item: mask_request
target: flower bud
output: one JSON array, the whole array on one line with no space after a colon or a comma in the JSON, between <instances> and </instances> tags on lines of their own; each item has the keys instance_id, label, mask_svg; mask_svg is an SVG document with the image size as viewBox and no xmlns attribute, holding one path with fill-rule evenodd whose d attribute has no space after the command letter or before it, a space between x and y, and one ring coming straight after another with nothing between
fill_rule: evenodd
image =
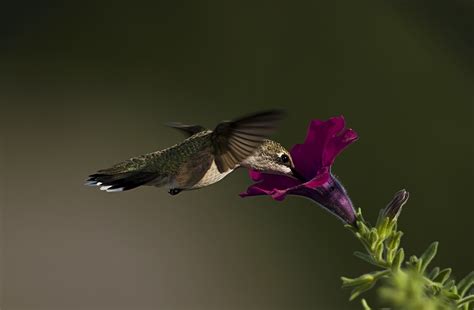
<instances>
[{"instance_id":1,"label":"flower bud","mask_svg":"<svg viewBox=\"0 0 474 310\"><path fill-rule=\"evenodd\" d=\"M385 208L382 212L383 218L387 217L388 218L392 220L397 220L402 210L403 205L406 203L409 197L409 192L408 192L404 189L403 189L398 192L397 192L393 198Z\"/></svg>"}]
</instances>

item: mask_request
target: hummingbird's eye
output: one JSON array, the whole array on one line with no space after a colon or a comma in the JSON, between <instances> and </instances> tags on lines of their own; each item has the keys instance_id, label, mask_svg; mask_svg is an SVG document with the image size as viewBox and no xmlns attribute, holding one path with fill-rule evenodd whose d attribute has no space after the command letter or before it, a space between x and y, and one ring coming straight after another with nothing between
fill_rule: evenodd
<instances>
[{"instance_id":1,"label":"hummingbird's eye","mask_svg":"<svg viewBox=\"0 0 474 310\"><path fill-rule=\"evenodd\" d=\"M288 163L290 160L289 156L286 154L282 154L280 157L281 161L284 163Z\"/></svg>"}]
</instances>

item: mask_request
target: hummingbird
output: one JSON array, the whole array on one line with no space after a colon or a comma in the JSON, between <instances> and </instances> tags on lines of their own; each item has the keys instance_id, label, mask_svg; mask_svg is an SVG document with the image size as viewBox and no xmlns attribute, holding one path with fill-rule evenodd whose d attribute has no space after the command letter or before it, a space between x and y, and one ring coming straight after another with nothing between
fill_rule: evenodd
<instances>
[{"instance_id":1,"label":"hummingbird","mask_svg":"<svg viewBox=\"0 0 474 310\"><path fill-rule=\"evenodd\" d=\"M294 168L294 164L289 152L280 144L266 138L276 130L276 123L284 116L280 110L268 110L245 116L229 121L221 121L213 131L199 125L188 125L180 123L167 123L171 127L177 129L187 136L185 140L168 148L128 159L109 168L100 170L90 176L84 185L95 186L106 192L118 192L130 190L142 186L168 187L170 195L175 195L185 190L191 190L206 187L219 181L239 167L251 168L255 170L267 173L280 174L299 177Z\"/></svg>"}]
</instances>

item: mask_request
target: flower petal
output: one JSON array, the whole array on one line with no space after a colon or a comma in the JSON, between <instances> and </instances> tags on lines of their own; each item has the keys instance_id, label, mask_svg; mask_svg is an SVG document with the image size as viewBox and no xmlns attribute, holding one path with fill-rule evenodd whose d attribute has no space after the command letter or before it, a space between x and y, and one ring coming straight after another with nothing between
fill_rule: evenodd
<instances>
[{"instance_id":1,"label":"flower petal","mask_svg":"<svg viewBox=\"0 0 474 310\"><path fill-rule=\"evenodd\" d=\"M344 129L345 123L343 116L340 116L331 118L325 122L318 120L313 120L310 124L304 144L297 144L292 148L290 152L294 162L296 170L308 180L314 177L321 168L332 165L337 155L348 145L357 139L357 134L353 131L349 129Z\"/></svg>"},{"instance_id":2,"label":"flower petal","mask_svg":"<svg viewBox=\"0 0 474 310\"><path fill-rule=\"evenodd\" d=\"M316 176L309 181L301 185L308 188L313 189L314 189L323 185L329 180L330 176L330 172L328 168L324 168L319 171L318 172Z\"/></svg>"},{"instance_id":3,"label":"flower petal","mask_svg":"<svg viewBox=\"0 0 474 310\"><path fill-rule=\"evenodd\" d=\"M286 191L292 188L301 184L299 180L289 177L282 175L277 175L265 174L255 171L251 172L252 176L258 177L261 181L250 186L245 193L241 193L240 196L243 197L259 195L275 195L275 199L279 198L283 199Z\"/></svg>"},{"instance_id":4,"label":"flower petal","mask_svg":"<svg viewBox=\"0 0 474 310\"><path fill-rule=\"evenodd\" d=\"M307 144L314 144L320 142L323 132L326 137L329 138L338 134L345 126L345 121L343 116L339 116L330 118L326 121L314 120L310 123L310 127L309 127L307 136L304 143Z\"/></svg>"},{"instance_id":5,"label":"flower petal","mask_svg":"<svg viewBox=\"0 0 474 310\"><path fill-rule=\"evenodd\" d=\"M250 177L253 181L259 181L263 180L264 174L258 171L251 169L249 169L249 173Z\"/></svg>"},{"instance_id":6,"label":"flower petal","mask_svg":"<svg viewBox=\"0 0 474 310\"><path fill-rule=\"evenodd\" d=\"M322 166L331 166L334 162L337 156L349 145L358 139L357 133L351 129L345 129L330 140L325 147L322 158Z\"/></svg>"}]
</instances>

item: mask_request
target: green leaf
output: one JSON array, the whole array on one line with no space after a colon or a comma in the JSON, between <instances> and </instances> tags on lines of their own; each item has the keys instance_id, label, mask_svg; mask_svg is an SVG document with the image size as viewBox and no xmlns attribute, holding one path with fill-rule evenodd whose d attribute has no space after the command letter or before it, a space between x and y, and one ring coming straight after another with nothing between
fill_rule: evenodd
<instances>
[{"instance_id":1,"label":"green leaf","mask_svg":"<svg viewBox=\"0 0 474 310\"><path fill-rule=\"evenodd\" d=\"M444 291L444 295L445 297L455 301L460 299L462 297L457 294L449 291L445 292Z\"/></svg>"},{"instance_id":2,"label":"green leaf","mask_svg":"<svg viewBox=\"0 0 474 310\"><path fill-rule=\"evenodd\" d=\"M400 245L401 239L403 235L403 232L399 231L394 234L391 239L388 246L391 249L398 249L399 245Z\"/></svg>"},{"instance_id":3,"label":"green leaf","mask_svg":"<svg viewBox=\"0 0 474 310\"><path fill-rule=\"evenodd\" d=\"M457 294L453 292L449 291L444 291L443 295L452 300L458 300L462 297Z\"/></svg>"},{"instance_id":4,"label":"green leaf","mask_svg":"<svg viewBox=\"0 0 474 310\"><path fill-rule=\"evenodd\" d=\"M344 227L348 229L354 233L358 232L357 231L357 228L352 225L348 224L345 224Z\"/></svg>"},{"instance_id":5,"label":"green leaf","mask_svg":"<svg viewBox=\"0 0 474 310\"><path fill-rule=\"evenodd\" d=\"M358 209L356 213L356 218L360 221L365 222L364 217L363 217L361 208L358 208Z\"/></svg>"},{"instance_id":6,"label":"green leaf","mask_svg":"<svg viewBox=\"0 0 474 310\"><path fill-rule=\"evenodd\" d=\"M368 273L361 276L353 279L345 277L341 277L341 279L343 283L342 287L344 288L346 287L359 286L364 285L370 283L374 283L379 279L390 274L390 270L381 270L376 272Z\"/></svg>"},{"instance_id":7,"label":"green leaf","mask_svg":"<svg viewBox=\"0 0 474 310\"><path fill-rule=\"evenodd\" d=\"M369 290L374 286L375 282L371 282L359 286L353 289L349 300L352 301L356 298L361 294Z\"/></svg>"},{"instance_id":8,"label":"green leaf","mask_svg":"<svg viewBox=\"0 0 474 310\"><path fill-rule=\"evenodd\" d=\"M424 274L425 271L428 266L432 260L435 256L436 255L439 243L440 242L434 242L430 244L430 245L425 251L420 258L421 262L420 273Z\"/></svg>"},{"instance_id":9,"label":"green leaf","mask_svg":"<svg viewBox=\"0 0 474 310\"><path fill-rule=\"evenodd\" d=\"M392 219L390 222L390 223L387 229L390 234L394 232L397 232L397 219Z\"/></svg>"},{"instance_id":10,"label":"green leaf","mask_svg":"<svg viewBox=\"0 0 474 310\"><path fill-rule=\"evenodd\" d=\"M409 262L410 264L415 265L416 265L416 264L418 261L418 257L416 255L412 255L411 257L410 255Z\"/></svg>"},{"instance_id":11,"label":"green leaf","mask_svg":"<svg viewBox=\"0 0 474 310\"><path fill-rule=\"evenodd\" d=\"M402 264L404 260L405 255L404 253L404 249L402 248L400 248L397 252L393 261L392 265L392 269L396 270L400 270Z\"/></svg>"},{"instance_id":12,"label":"green leaf","mask_svg":"<svg viewBox=\"0 0 474 310\"><path fill-rule=\"evenodd\" d=\"M423 259L421 258L419 258L416 262L416 268L418 271L419 272L421 271L421 267L423 263Z\"/></svg>"},{"instance_id":13,"label":"green leaf","mask_svg":"<svg viewBox=\"0 0 474 310\"><path fill-rule=\"evenodd\" d=\"M373 265L379 266L377 264L370 255L357 251L356 251L352 254L357 257Z\"/></svg>"},{"instance_id":14,"label":"green leaf","mask_svg":"<svg viewBox=\"0 0 474 310\"><path fill-rule=\"evenodd\" d=\"M464 296L469 289L474 283L474 271L472 271L467 275L464 278L458 282L457 287L459 292L461 296Z\"/></svg>"},{"instance_id":15,"label":"green leaf","mask_svg":"<svg viewBox=\"0 0 474 310\"><path fill-rule=\"evenodd\" d=\"M428 278L432 280L436 277L437 277L440 271L440 268L438 267L434 267L436 268L433 268L428 276Z\"/></svg>"},{"instance_id":16,"label":"green leaf","mask_svg":"<svg viewBox=\"0 0 474 310\"><path fill-rule=\"evenodd\" d=\"M455 285L450 289L453 293L458 294L458 290L456 285Z\"/></svg>"},{"instance_id":17,"label":"green leaf","mask_svg":"<svg viewBox=\"0 0 474 310\"><path fill-rule=\"evenodd\" d=\"M363 236L367 236L370 232L369 228L366 225L363 221L356 221L356 224L359 230L358 232Z\"/></svg>"},{"instance_id":18,"label":"green leaf","mask_svg":"<svg viewBox=\"0 0 474 310\"><path fill-rule=\"evenodd\" d=\"M438 282L442 285L448 280L451 274L452 269L450 268L446 268L442 270L441 270L439 274L434 278L434 281Z\"/></svg>"},{"instance_id":19,"label":"green leaf","mask_svg":"<svg viewBox=\"0 0 474 310\"><path fill-rule=\"evenodd\" d=\"M375 228L372 228L370 232L369 239L371 246L371 250L374 251L375 251L378 239L379 239L377 231Z\"/></svg>"},{"instance_id":20,"label":"green leaf","mask_svg":"<svg viewBox=\"0 0 474 310\"><path fill-rule=\"evenodd\" d=\"M455 281L453 280L451 280L447 282L444 286L445 289L448 290L449 290L454 287L455 283Z\"/></svg>"},{"instance_id":21,"label":"green leaf","mask_svg":"<svg viewBox=\"0 0 474 310\"><path fill-rule=\"evenodd\" d=\"M353 279L345 277L341 277L342 283L343 281L342 288L355 286L362 285L373 282L374 278L375 277L371 274L365 274L361 276Z\"/></svg>"},{"instance_id":22,"label":"green leaf","mask_svg":"<svg viewBox=\"0 0 474 310\"><path fill-rule=\"evenodd\" d=\"M474 295L470 295L468 296L467 296L458 301L457 305L458 307L458 308L467 304L467 305L472 302L474 302Z\"/></svg>"},{"instance_id":23,"label":"green leaf","mask_svg":"<svg viewBox=\"0 0 474 310\"><path fill-rule=\"evenodd\" d=\"M376 227L378 233L380 237L380 239L384 239L388 234L387 232L387 228L389 224L390 220L388 217L385 217Z\"/></svg>"},{"instance_id":24,"label":"green leaf","mask_svg":"<svg viewBox=\"0 0 474 310\"><path fill-rule=\"evenodd\" d=\"M415 255L411 255L409 259L408 264L413 267L418 271L420 270L422 261Z\"/></svg>"},{"instance_id":25,"label":"green leaf","mask_svg":"<svg viewBox=\"0 0 474 310\"><path fill-rule=\"evenodd\" d=\"M383 259L383 252L384 248L383 243L380 243L376 246L375 251L375 255L378 261L382 261Z\"/></svg>"},{"instance_id":26,"label":"green leaf","mask_svg":"<svg viewBox=\"0 0 474 310\"><path fill-rule=\"evenodd\" d=\"M419 271L420 263L419 259L416 255L412 255L408 260L407 264L412 267Z\"/></svg>"},{"instance_id":27,"label":"green leaf","mask_svg":"<svg viewBox=\"0 0 474 310\"><path fill-rule=\"evenodd\" d=\"M387 261L390 266L393 262L394 256L396 253L396 249L389 249L387 252Z\"/></svg>"},{"instance_id":28,"label":"green leaf","mask_svg":"<svg viewBox=\"0 0 474 310\"><path fill-rule=\"evenodd\" d=\"M385 217L384 213L384 209L381 209L379 212L376 223L376 225L374 226L378 227L380 226Z\"/></svg>"},{"instance_id":29,"label":"green leaf","mask_svg":"<svg viewBox=\"0 0 474 310\"><path fill-rule=\"evenodd\" d=\"M371 309L365 299L362 299L361 302L363 309L364 310L371 310Z\"/></svg>"}]
</instances>

